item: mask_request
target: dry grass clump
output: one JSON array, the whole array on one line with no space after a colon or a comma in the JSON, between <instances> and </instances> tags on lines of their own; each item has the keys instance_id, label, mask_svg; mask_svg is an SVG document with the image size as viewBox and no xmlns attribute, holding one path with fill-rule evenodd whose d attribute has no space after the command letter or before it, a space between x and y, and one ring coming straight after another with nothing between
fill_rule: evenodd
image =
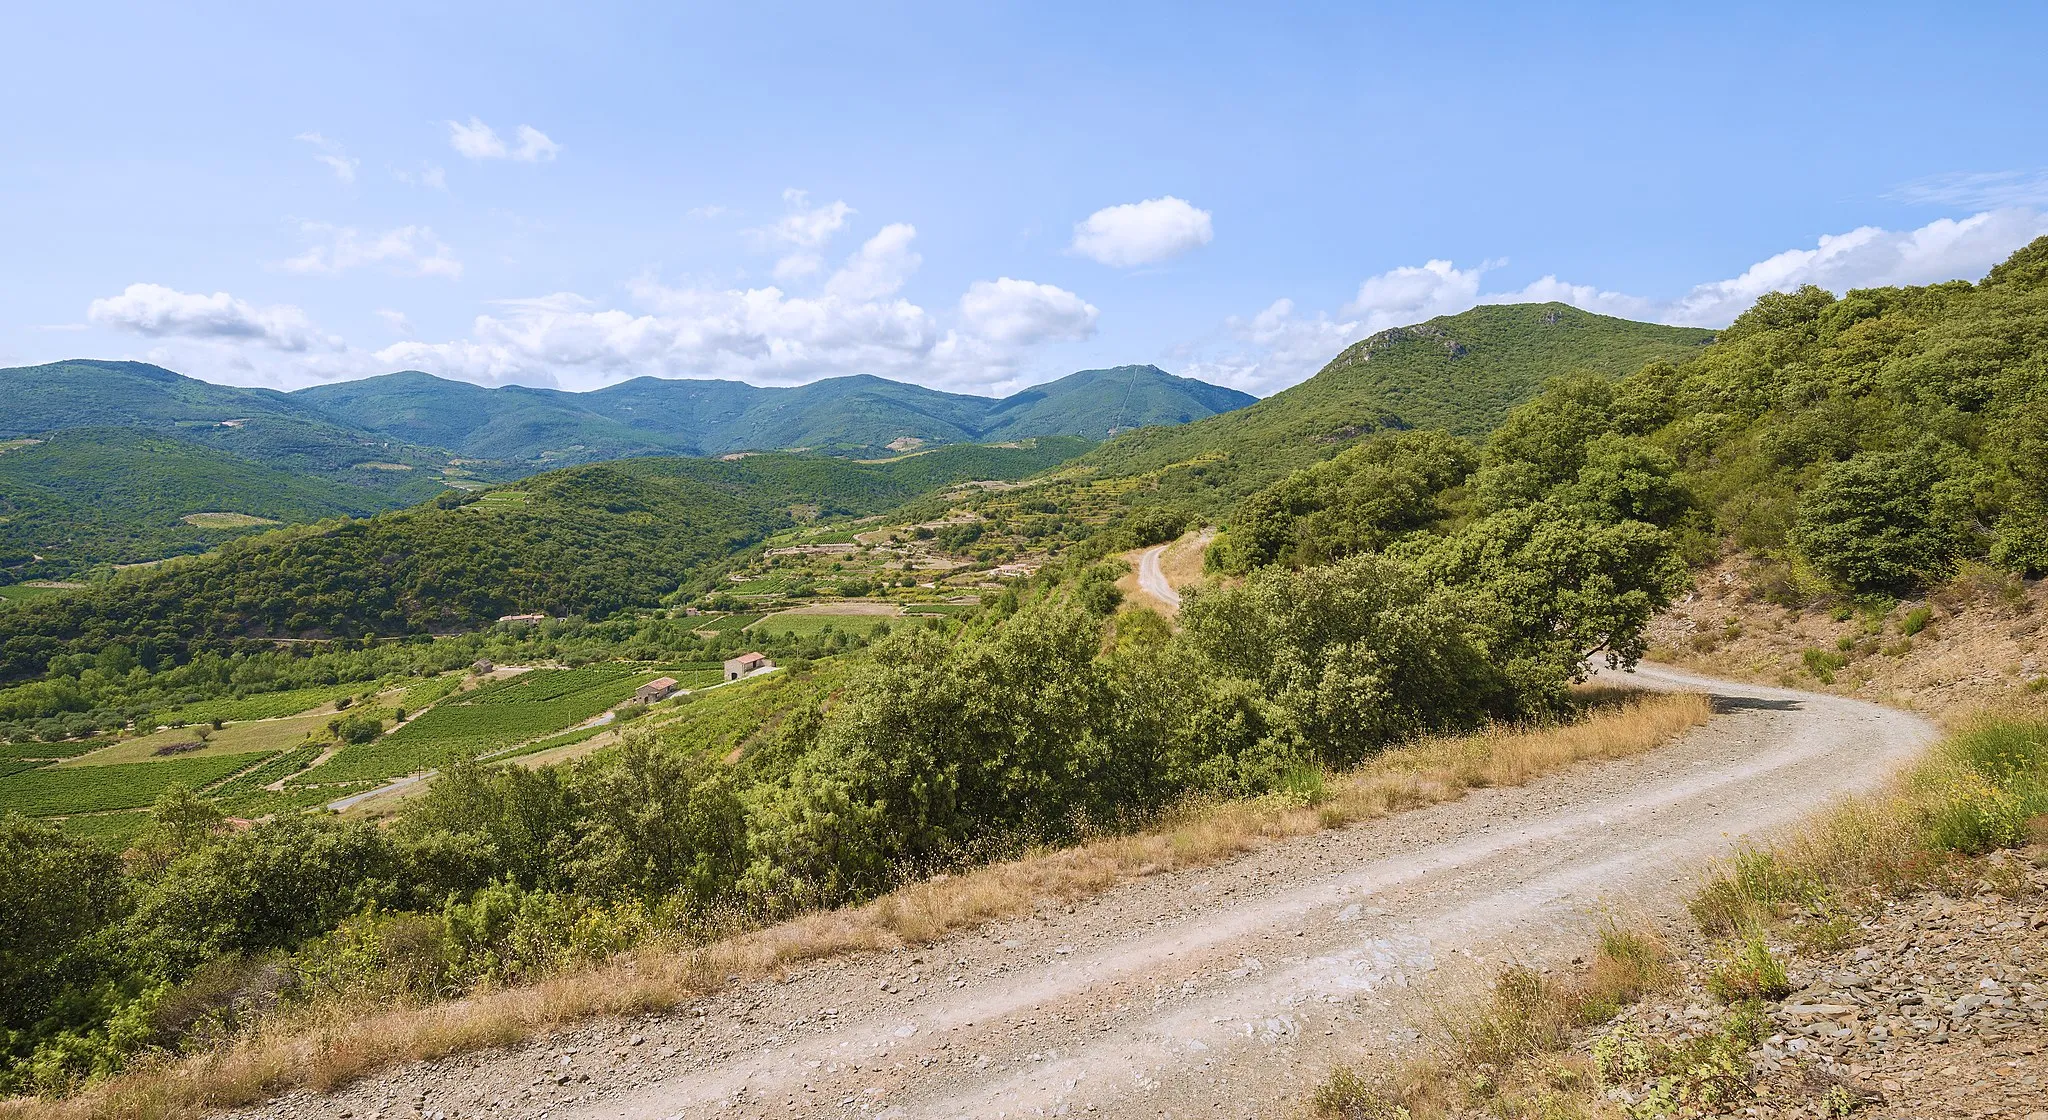
<instances>
[{"instance_id":1,"label":"dry grass clump","mask_svg":"<svg viewBox=\"0 0 2048 1120\"><path fill-rule=\"evenodd\" d=\"M414 1006L327 1004L280 1016L237 1041L201 1055L144 1063L67 1099L0 1101L0 1120L158 1120L241 1106L296 1088L329 1089L403 1062L506 1046L580 1021L668 1010L704 997L732 979L775 975L803 962L852 953L928 944L958 931L1096 894L1123 880L1221 861L1263 844L1456 798L1473 787L1520 785L1576 761L1623 758L1653 749L1708 720L1712 710L1705 695L1603 691L1581 694L1589 715L1580 722L1532 728L1500 727L1465 736L1435 738L1385 753L1342 775L1306 774L1290 791L1255 799L1185 805L1141 833L1111 836L910 884L868 904L814 913L698 946L650 945L528 985L484 991L461 999ZM1645 965L1642 957L1603 952L1586 989L1568 997L1584 1008Z\"/></svg>"},{"instance_id":2,"label":"dry grass clump","mask_svg":"<svg viewBox=\"0 0 2048 1120\"><path fill-rule=\"evenodd\" d=\"M1808 925L1837 923L1841 913L1875 897L1895 896L1930 887L1953 889L1974 881L1979 873L1966 858L2027 844L2048 813L2048 723L2031 704L1968 718L1921 762L1882 793L1842 803L1765 848L1743 851L1716 869L1689 905L1703 931L1721 935L1795 918Z\"/></svg>"},{"instance_id":3,"label":"dry grass clump","mask_svg":"<svg viewBox=\"0 0 2048 1120\"><path fill-rule=\"evenodd\" d=\"M1611 1019L1623 1006L1677 982L1671 948L1653 932L1610 929L1602 933L1600 951L1585 971L1558 979L1524 967L1509 968L1496 980L1487 1002L1468 1014L1446 1016L1437 1052L1378 1079L1347 1067L1334 1072L1310 1099L1316 1115L1336 1120L1433 1120L1478 1110L1502 1116L1559 1115L1557 1107L1596 1082L1595 1073L1584 1060L1565 1057L1579 1030Z\"/></svg>"}]
</instances>

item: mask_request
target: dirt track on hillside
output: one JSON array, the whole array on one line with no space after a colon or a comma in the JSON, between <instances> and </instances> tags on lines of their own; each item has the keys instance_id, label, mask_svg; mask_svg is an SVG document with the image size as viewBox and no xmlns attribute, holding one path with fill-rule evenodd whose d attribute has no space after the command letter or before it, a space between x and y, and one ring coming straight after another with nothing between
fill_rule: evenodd
<instances>
[{"instance_id":1,"label":"dirt track on hillside","mask_svg":"<svg viewBox=\"0 0 2048 1120\"><path fill-rule=\"evenodd\" d=\"M928 949L821 962L776 981L739 985L681 1014L594 1025L511 1051L395 1070L330 1097L281 1099L251 1116L472 1116L628 1117L767 1116L1009 1117L1026 1116L1300 1116L1302 1097L1334 1063L1406 1047L1434 1004L1512 960L1549 967L1585 950L1603 915L1673 919L1700 863L1733 849L1740 837L1786 824L1834 797L1874 784L1933 737L1918 717L1841 698L1719 682L1647 666L1635 679L1654 687L1709 688L1722 714L1678 743L1630 761L1581 766L1516 789L1479 790L1455 802L1278 844L1222 865L1135 880L1086 902L967 933Z\"/></svg>"}]
</instances>

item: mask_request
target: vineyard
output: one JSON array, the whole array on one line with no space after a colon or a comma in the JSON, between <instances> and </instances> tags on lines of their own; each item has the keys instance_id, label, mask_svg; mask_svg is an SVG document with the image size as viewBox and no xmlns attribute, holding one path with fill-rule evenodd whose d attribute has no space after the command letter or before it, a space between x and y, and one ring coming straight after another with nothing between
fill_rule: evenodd
<instances>
[{"instance_id":1,"label":"vineyard","mask_svg":"<svg viewBox=\"0 0 2048 1120\"><path fill-rule=\"evenodd\" d=\"M750 627L749 633L770 636L808 637L826 633L834 633L863 636L879 635L905 620L899 616L877 615L802 613L789 612L770 615Z\"/></svg>"},{"instance_id":2,"label":"vineyard","mask_svg":"<svg viewBox=\"0 0 2048 1120\"><path fill-rule=\"evenodd\" d=\"M766 617L762 612L730 614L714 618L697 627L698 630L715 633L726 633L743 629Z\"/></svg>"},{"instance_id":3,"label":"vineyard","mask_svg":"<svg viewBox=\"0 0 2048 1120\"><path fill-rule=\"evenodd\" d=\"M165 724L198 724L212 721L241 722L290 716L328 704L339 698L361 692L371 686L355 683L259 693L239 698L210 700L183 706L160 717Z\"/></svg>"},{"instance_id":4,"label":"vineyard","mask_svg":"<svg viewBox=\"0 0 2048 1120\"><path fill-rule=\"evenodd\" d=\"M196 790L226 777L266 757L260 753L87 767L34 769L0 778L0 813L16 811L34 817L143 807L151 804L160 793L175 784Z\"/></svg>"},{"instance_id":5,"label":"vineyard","mask_svg":"<svg viewBox=\"0 0 2048 1120\"><path fill-rule=\"evenodd\" d=\"M657 674L638 666L597 666L566 670L535 670L442 702L389 735L370 743L348 746L314 775L322 782L386 778L439 767L458 758L486 754L574 727L629 698L636 687Z\"/></svg>"}]
</instances>

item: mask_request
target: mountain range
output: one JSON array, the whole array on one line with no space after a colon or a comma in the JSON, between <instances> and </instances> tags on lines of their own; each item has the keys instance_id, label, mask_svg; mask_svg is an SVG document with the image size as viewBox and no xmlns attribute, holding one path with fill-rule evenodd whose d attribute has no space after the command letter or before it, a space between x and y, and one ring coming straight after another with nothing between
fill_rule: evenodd
<instances>
[{"instance_id":1,"label":"mountain range","mask_svg":"<svg viewBox=\"0 0 2048 1120\"><path fill-rule=\"evenodd\" d=\"M1184 423L1252 403L1250 395L1141 366L1081 371L1000 399L944 392L868 376L834 378L795 388L764 388L731 381L641 378L585 394L524 387L486 388L411 371L287 392L216 385L144 363L79 360L0 370L0 566L16 579L68 577L103 563L133 563L204 550L267 525L377 512L415 504L450 488L469 489L564 466L647 456L705 456L779 448L872 458L934 445L1018 441L1053 436L1098 440L1137 426Z\"/></svg>"},{"instance_id":2,"label":"mountain range","mask_svg":"<svg viewBox=\"0 0 2048 1120\"><path fill-rule=\"evenodd\" d=\"M526 473L534 469L643 455L713 455L745 450L800 449L858 453L880 452L893 443L997 442L1043 435L1073 435L1100 441L1124 429L1186 422L1253 403L1248 394L1140 366L1081 371L1000 399L940 391L870 376L839 377L790 388L760 387L734 381L642 378L583 393L519 386L488 388L411 371L284 392L214 385L142 363L79 360L0 370L0 391L10 403L0 436L29 437L77 426L143 426L269 462L283 454L360 462L370 451L490 460L501 472Z\"/></svg>"}]
</instances>

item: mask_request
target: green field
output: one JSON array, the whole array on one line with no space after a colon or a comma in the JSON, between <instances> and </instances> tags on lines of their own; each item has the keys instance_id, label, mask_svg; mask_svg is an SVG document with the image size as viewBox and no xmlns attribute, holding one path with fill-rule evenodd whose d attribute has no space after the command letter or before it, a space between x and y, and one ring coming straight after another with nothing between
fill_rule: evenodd
<instances>
[{"instance_id":1,"label":"green field","mask_svg":"<svg viewBox=\"0 0 2048 1120\"><path fill-rule=\"evenodd\" d=\"M907 620L899 616L782 613L767 616L749 628L748 632L768 636L808 637L829 631L842 634L869 635L879 630L888 630Z\"/></svg>"},{"instance_id":2,"label":"green field","mask_svg":"<svg viewBox=\"0 0 2048 1120\"><path fill-rule=\"evenodd\" d=\"M0 586L0 608L15 602L23 602L62 593L64 589L45 587L17 585Z\"/></svg>"},{"instance_id":3,"label":"green field","mask_svg":"<svg viewBox=\"0 0 2048 1120\"><path fill-rule=\"evenodd\" d=\"M75 768L43 768L0 778L0 813L16 810L32 817L146 807L162 792L174 784L197 790L264 759L262 752L245 754Z\"/></svg>"},{"instance_id":4,"label":"green field","mask_svg":"<svg viewBox=\"0 0 2048 1120\"><path fill-rule=\"evenodd\" d=\"M239 698L225 698L190 704L162 714L159 718L166 723L205 724L215 719L234 722L270 719L299 714L331 703L340 697L358 694L371 686L358 682L353 683L261 693Z\"/></svg>"},{"instance_id":5,"label":"green field","mask_svg":"<svg viewBox=\"0 0 2048 1120\"><path fill-rule=\"evenodd\" d=\"M753 613L739 613L726 615L703 622L696 629L713 632L722 633L743 629L764 618L765 614L757 612Z\"/></svg>"},{"instance_id":6,"label":"green field","mask_svg":"<svg viewBox=\"0 0 2048 1120\"><path fill-rule=\"evenodd\" d=\"M144 736L118 742L97 751L69 759L57 765L66 769L181 760L254 753L275 753L304 743L309 733L320 731L333 716L324 710L300 716L229 724L219 731L208 731L209 737L200 748L162 757L156 753L162 747L197 742L198 727L166 728Z\"/></svg>"},{"instance_id":7,"label":"green field","mask_svg":"<svg viewBox=\"0 0 2048 1120\"><path fill-rule=\"evenodd\" d=\"M981 609L979 603L915 603L904 605L903 614L912 616L921 615L952 616Z\"/></svg>"},{"instance_id":8,"label":"green field","mask_svg":"<svg viewBox=\"0 0 2048 1120\"><path fill-rule=\"evenodd\" d=\"M112 735L85 739L50 743L29 741L0 743L0 761L6 761L27 759L40 761L70 758L104 747L115 741Z\"/></svg>"},{"instance_id":9,"label":"green field","mask_svg":"<svg viewBox=\"0 0 2048 1120\"><path fill-rule=\"evenodd\" d=\"M332 761L305 776L308 781L325 782L392 777L439 767L458 758L493 752L571 728L629 698L638 685L660 674L637 666L598 666L566 670L535 670L444 701L392 733L371 743L345 747Z\"/></svg>"},{"instance_id":10,"label":"green field","mask_svg":"<svg viewBox=\"0 0 2048 1120\"><path fill-rule=\"evenodd\" d=\"M145 831L151 823L151 815L145 811L122 811L69 817L57 822L57 827L66 834L78 839L94 841L114 846L122 846Z\"/></svg>"}]
</instances>

